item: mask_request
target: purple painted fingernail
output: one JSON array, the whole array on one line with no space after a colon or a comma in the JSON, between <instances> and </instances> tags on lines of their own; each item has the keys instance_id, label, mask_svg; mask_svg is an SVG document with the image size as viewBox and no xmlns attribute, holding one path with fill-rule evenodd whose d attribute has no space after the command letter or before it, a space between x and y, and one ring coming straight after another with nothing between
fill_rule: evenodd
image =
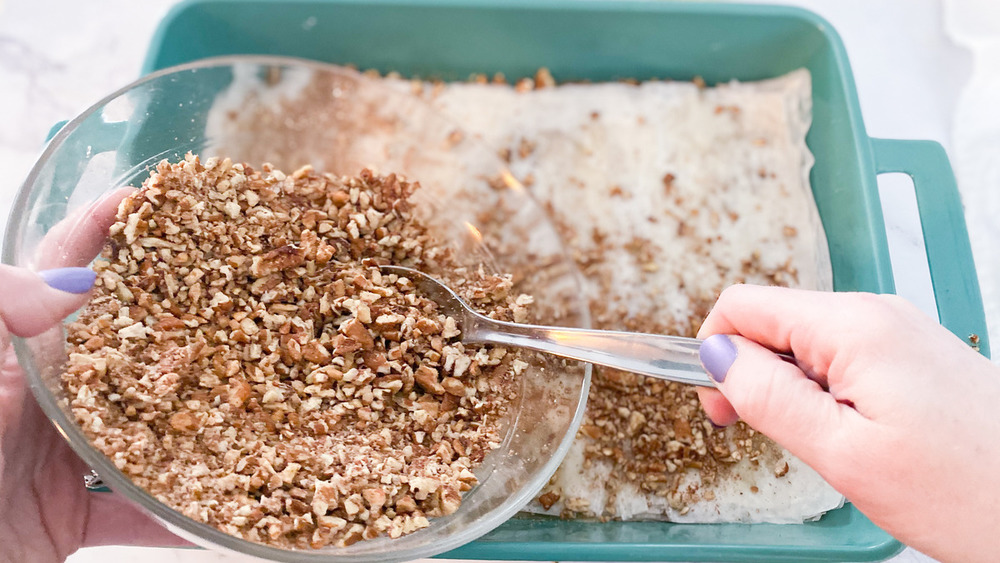
<instances>
[{"instance_id":1,"label":"purple painted fingernail","mask_svg":"<svg viewBox=\"0 0 1000 563\"><path fill-rule=\"evenodd\" d=\"M38 273L49 286L55 289L69 293L80 294L85 293L92 288L96 279L96 273L89 268L81 267L66 267L39 271Z\"/></svg>"},{"instance_id":2,"label":"purple painted fingernail","mask_svg":"<svg viewBox=\"0 0 1000 563\"><path fill-rule=\"evenodd\" d=\"M732 340L726 335L719 334L711 336L704 340L699 349L699 355L702 365L716 382L720 383L725 380L727 373L737 356L737 350Z\"/></svg>"}]
</instances>

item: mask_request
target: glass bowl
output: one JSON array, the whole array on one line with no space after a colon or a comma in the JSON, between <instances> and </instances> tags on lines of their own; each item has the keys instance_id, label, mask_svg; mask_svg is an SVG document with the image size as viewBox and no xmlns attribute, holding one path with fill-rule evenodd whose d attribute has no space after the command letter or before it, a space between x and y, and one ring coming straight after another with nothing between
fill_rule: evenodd
<instances>
[{"instance_id":1,"label":"glass bowl","mask_svg":"<svg viewBox=\"0 0 1000 563\"><path fill-rule=\"evenodd\" d=\"M64 126L49 143L19 192L7 228L2 257L5 263L33 269L83 264L66 245L52 244L53 231L69 242L94 230L93 219L84 212L93 200L124 186L138 186L161 159L178 160L190 151L203 157L220 156L257 166L268 161L288 173L307 163L322 171L355 175L364 167L402 174L423 184L415 197L429 227L456 250L462 264L515 274L516 289L534 296L537 321L566 326L589 326L588 312L580 296L579 275L547 216L504 167L496 152L464 134L460 129L411 94L409 82L373 79L351 70L303 60L271 57L224 57L181 66L151 74L115 92ZM476 471L480 484L465 494L458 512L432 520L429 527L397 539L377 538L342 548L287 550L245 541L179 514L134 484L87 440L74 421L60 384L61 367L66 360L64 328L58 326L34 338L14 340L17 356L39 405L72 447L112 489L128 498L179 535L200 545L270 560L291 562L400 561L438 554L480 537L512 516L541 490L562 460L581 422L590 381L590 368L534 355L519 381L519 393L504 424L504 439Z\"/></svg>"}]
</instances>

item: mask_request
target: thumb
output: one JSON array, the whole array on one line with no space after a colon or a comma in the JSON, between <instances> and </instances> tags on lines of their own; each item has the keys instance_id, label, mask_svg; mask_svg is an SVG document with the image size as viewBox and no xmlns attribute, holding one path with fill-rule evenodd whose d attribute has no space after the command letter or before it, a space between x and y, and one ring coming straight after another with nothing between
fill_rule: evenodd
<instances>
[{"instance_id":1,"label":"thumb","mask_svg":"<svg viewBox=\"0 0 1000 563\"><path fill-rule=\"evenodd\" d=\"M58 324L67 316L85 304L88 298L87 294L93 285L97 275L88 268L61 268L41 271L37 273L18 267L0 264L0 317L10 332L21 337L34 336Z\"/></svg>"},{"instance_id":2,"label":"thumb","mask_svg":"<svg viewBox=\"0 0 1000 563\"><path fill-rule=\"evenodd\" d=\"M781 359L773 352L746 338L719 334L711 336L704 341L700 350L701 361L721 393L739 416L754 429L763 433L818 470L829 467L828 457L836 454L863 419L855 410L836 401L834 397L809 378L795 365Z\"/></svg>"}]
</instances>

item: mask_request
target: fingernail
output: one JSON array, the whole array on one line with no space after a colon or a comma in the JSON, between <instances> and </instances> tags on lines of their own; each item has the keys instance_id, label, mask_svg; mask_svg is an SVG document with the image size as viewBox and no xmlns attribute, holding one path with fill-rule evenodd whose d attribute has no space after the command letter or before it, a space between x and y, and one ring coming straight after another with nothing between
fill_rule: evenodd
<instances>
[{"instance_id":1,"label":"fingernail","mask_svg":"<svg viewBox=\"0 0 1000 563\"><path fill-rule=\"evenodd\" d=\"M737 350L732 340L726 335L719 334L711 336L704 340L699 349L699 355L702 365L714 380L719 383L725 380L727 373L737 356Z\"/></svg>"},{"instance_id":2,"label":"fingernail","mask_svg":"<svg viewBox=\"0 0 1000 563\"><path fill-rule=\"evenodd\" d=\"M96 273L89 268L81 267L66 267L39 271L38 273L46 283L46 284L55 289L69 293L80 294L85 293L92 288L96 279Z\"/></svg>"}]
</instances>

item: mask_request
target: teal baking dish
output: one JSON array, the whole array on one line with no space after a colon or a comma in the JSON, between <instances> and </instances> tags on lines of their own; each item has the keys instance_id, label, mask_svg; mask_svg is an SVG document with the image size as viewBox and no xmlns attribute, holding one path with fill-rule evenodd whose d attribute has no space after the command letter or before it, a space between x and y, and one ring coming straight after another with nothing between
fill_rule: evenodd
<instances>
[{"instance_id":1,"label":"teal baking dish","mask_svg":"<svg viewBox=\"0 0 1000 563\"><path fill-rule=\"evenodd\" d=\"M894 292L894 285L875 175L900 171L913 177L939 318L950 331L988 351L984 314L959 195L943 148L935 142L871 139L866 134L846 53L838 36L828 23L811 12L791 7L726 4L625 1L500 0L296 0L192 0L176 6L161 23L153 39L142 70L149 72L202 58L230 54L269 54L301 57L416 76L460 80L474 73L502 72L508 77L530 76L540 66L547 66L560 80L594 80L703 77L707 82L764 79L805 66L813 76L813 124L806 140L816 159L810 179L829 242L836 291ZM587 522L518 516L476 541L441 556L450 558L538 560L699 561L868 561L885 559L903 547L848 504L816 521L799 525L678 524L651 522Z\"/></svg>"}]
</instances>

